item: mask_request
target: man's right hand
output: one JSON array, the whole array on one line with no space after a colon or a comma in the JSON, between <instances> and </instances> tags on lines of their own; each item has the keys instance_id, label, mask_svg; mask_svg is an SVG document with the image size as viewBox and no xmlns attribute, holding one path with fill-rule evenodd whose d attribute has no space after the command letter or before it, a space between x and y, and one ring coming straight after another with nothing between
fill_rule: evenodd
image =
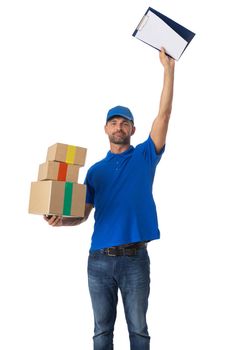
<instances>
[{"instance_id":1,"label":"man's right hand","mask_svg":"<svg viewBox=\"0 0 233 350\"><path fill-rule=\"evenodd\" d=\"M50 215L45 215L43 216L45 220L46 221L47 221L49 225L54 226L62 226L63 222L62 224L62 216Z\"/></svg>"}]
</instances>

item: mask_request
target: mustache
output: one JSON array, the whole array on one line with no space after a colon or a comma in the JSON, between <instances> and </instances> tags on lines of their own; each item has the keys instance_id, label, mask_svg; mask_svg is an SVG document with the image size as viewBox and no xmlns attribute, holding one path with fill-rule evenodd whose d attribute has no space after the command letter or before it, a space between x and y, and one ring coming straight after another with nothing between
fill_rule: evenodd
<instances>
[{"instance_id":1,"label":"mustache","mask_svg":"<svg viewBox=\"0 0 233 350\"><path fill-rule=\"evenodd\" d=\"M125 133L121 131L118 131L114 133L112 134L114 135L118 134L125 135Z\"/></svg>"}]
</instances>

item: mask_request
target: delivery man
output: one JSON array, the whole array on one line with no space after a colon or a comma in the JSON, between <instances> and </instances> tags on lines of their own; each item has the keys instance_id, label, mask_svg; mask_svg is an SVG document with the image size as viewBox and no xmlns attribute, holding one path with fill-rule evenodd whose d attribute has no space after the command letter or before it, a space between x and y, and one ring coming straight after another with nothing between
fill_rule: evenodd
<instances>
[{"instance_id":1,"label":"delivery man","mask_svg":"<svg viewBox=\"0 0 233 350\"><path fill-rule=\"evenodd\" d=\"M52 226L69 226L78 225L87 219L93 207L95 210L95 222L88 262L88 281L94 316L94 350L113 350L113 336L118 296L118 289L121 292L129 335L131 350L149 350L150 340L146 319L150 284L150 263L147 248L148 241L160 238L155 202L153 198L152 189L156 167L160 160L164 151L167 131L172 108L174 73L175 64L174 60L166 55L163 48L160 53L160 60L164 68L164 79L158 114L153 122L150 133L146 141L134 147L130 143L131 137L135 132L134 117L130 110L123 106L116 106L108 111L106 119L105 131L108 136L110 144L110 149L105 158L95 164L88 170L85 182L87 188L86 207L84 219L52 216L44 219Z\"/></svg>"}]
</instances>

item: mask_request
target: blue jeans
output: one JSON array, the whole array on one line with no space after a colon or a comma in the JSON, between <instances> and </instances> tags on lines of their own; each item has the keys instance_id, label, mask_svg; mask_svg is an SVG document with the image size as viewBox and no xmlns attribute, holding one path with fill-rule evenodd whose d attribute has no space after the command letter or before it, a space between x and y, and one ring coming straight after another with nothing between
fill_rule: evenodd
<instances>
[{"instance_id":1,"label":"blue jeans","mask_svg":"<svg viewBox=\"0 0 233 350\"><path fill-rule=\"evenodd\" d=\"M116 311L118 299L118 288L121 292L128 329L130 341L130 350L149 350L150 346L150 338L148 332L146 320L146 314L148 306L148 301L150 285L150 263L147 249L144 247L138 250L137 255L133 256L108 256L98 252L90 252L88 263L88 281L94 316L94 323L95 323L93 340L94 344L94 350L113 350L113 338L114 326L116 318Z\"/></svg>"}]
</instances>

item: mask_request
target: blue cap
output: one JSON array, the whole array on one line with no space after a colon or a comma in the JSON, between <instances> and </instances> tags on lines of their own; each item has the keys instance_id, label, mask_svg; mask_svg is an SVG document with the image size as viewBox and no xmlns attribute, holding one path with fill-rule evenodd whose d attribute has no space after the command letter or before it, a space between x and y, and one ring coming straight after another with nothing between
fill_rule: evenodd
<instances>
[{"instance_id":1,"label":"blue cap","mask_svg":"<svg viewBox=\"0 0 233 350\"><path fill-rule=\"evenodd\" d=\"M106 122L107 123L111 118L119 116L131 121L132 122L134 123L134 118L130 110L126 107L120 106L116 106L108 111Z\"/></svg>"}]
</instances>

